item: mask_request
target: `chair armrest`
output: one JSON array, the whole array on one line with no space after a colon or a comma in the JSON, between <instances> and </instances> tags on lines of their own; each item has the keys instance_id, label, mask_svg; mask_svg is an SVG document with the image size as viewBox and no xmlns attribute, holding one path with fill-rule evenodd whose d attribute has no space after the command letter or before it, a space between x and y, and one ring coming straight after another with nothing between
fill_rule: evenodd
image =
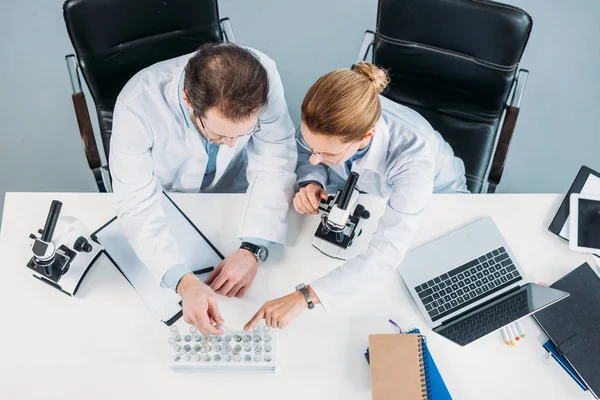
<instances>
[{"instance_id":1,"label":"chair armrest","mask_svg":"<svg viewBox=\"0 0 600 400\"><path fill-rule=\"evenodd\" d=\"M363 40L356 59L355 64L357 64L362 61L366 60L369 51L373 45L374 41L374 37L375 33L371 30L367 30L364 35Z\"/></svg>"},{"instance_id":2,"label":"chair armrest","mask_svg":"<svg viewBox=\"0 0 600 400\"><path fill-rule=\"evenodd\" d=\"M225 42L232 43L236 43L235 37L233 31L231 23L229 18L224 18L219 21L222 33L222 37Z\"/></svg>"},{"instance_id":3,"label":"chair armrest","mask_svg":"<svg viewBox=\"0 0 600 400\"><path fill-rule=\"evenodd\" d=\"M106 192L111 189L106 183L104 172L105 168L102 163L93 130L85 96L83 92L78 73L78 66L74 55L71 54L65 57L73 91L72 98L74 108L83 148L88 164L94 175L98 188L100 192Z\"/></svg>"},{"instance_id":4,"label":"chair armrest","mask_svg":"<svg viewBox=\"0 0 600 400\"><path fill-rule=\"evenodd\" d=\"M525 88L529 74L528 70L521 69L518 73L516 81L516 85L510 102L506 110L503 124L501 129L488 180L489 184L488 192L493 193L496 187L500 182L503 172L512 137L515 129Z\"/></svg>"}]
</instances>

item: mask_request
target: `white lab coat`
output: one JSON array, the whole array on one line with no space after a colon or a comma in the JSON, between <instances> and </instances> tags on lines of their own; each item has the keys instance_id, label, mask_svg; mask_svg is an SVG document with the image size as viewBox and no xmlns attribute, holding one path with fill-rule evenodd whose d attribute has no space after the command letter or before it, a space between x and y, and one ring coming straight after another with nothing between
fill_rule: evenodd
<instances>
[{"instance_id":1,"label":"white lab coat","mask_svg":"<svg viewBox=\"0 0 600 400\"><path fill-rule=\"evenodd\" d=\"M199 192L208 162L208 155L196 129L187 127L179 102L178 84L182 73L192 53L184 56L158 63L141 71L130 80L119 95L115 108L109 161L114 191L117 196L117 212L128 238L137 255L149 268L158 283L172 266L185 263L173 238L170 234L161 205L161 191ZM289 210L296 178L295 172L297 153L294 138L294 129L284 96L282 83L273 60L261 52L250 49L258 57L267 71L269 79L268 105L260 111L261 131L249 137L238 139L235 147L221 146L218 151L214 181L204 192L248 192L248 198L239 236L258 238L285 245Z\"/></svg>"},{"instance_id":2,"label":"white lab coat","mask_svg":"<svg viewBox=\"0 0 600 400\"><path fill-rule=\"evenodd\" d=\"M386 209L367 249L360 254L311 284L313 289L326 309L336 306L356 294L386 279L401 262L410 245L413 236L418 227L420 217L433 192L448 193L467 193L464 163L455 156L451 148L423 117L414 111L380 96L382 114L375 126L375 132L370 147L364 156L353 163L352 170L360 174L357 186L359 190L388 199ZM348 175L345 165L328 167L321 164L314 166L310 164L308 152L300 150L297 169L298 183L314 180L319 182L331 193L342 188Z\"/></svg>"}]
</instances>

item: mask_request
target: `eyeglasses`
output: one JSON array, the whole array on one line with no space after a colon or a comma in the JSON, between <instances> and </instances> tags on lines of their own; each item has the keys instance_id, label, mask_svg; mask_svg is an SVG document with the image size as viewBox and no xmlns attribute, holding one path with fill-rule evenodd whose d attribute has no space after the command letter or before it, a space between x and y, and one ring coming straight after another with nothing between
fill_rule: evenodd
<instances>
[{"instance_id":1,"label":"eyeglasses","mask_svg":"<svg viewBox=\"0 0 600 400\"><path fill-rule=\"evenodd\" d=\"M197 117L201 125L204 132L205 139L209 142L213 144L221 144L228 143L234 140L244 137L253 135L261 130L261 126L260 121L258 118L254 126L251 130L244 134L232 137L219 135L215 133L209 131L201 118ZM212 138L208 135L211 135L216 138Z\"/></svg>"},{"instance_id":2,"label":"eyeglasses","mask_svg":"<svg viewBox=\"0 0 600 400\"><path fill-rule=\"evenodd\" d=\"M322 152L314 152L310 147L304 140L301 134L297 135L295 139L299 146L310 153L311 155L316 157L320 160L326 163L331 165L335 165L339 164L353 144L352 142L342 153L332 154L327 154L324 157ZM333 157L337 158L337 161L332 160ZM336 156L340 155L339 158ZM330 155L332 158L329 158Z\"/></svg>"}]
</instances>

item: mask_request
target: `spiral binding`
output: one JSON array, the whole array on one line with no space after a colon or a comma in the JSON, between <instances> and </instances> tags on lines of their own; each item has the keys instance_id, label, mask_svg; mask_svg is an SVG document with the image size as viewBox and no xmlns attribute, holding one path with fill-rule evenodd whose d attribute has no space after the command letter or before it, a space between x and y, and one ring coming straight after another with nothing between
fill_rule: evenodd
<instances>
[{"instance_id":1,"label":"spiral binding","mask_svg":"<svg viewBox=\"0 0 600 400\"><path fill-rule=\"evenodd\" d=\"M421 380L421 390L423 399L427 399L431 390L430 383L428 379L428 368L429 370L428 361L428 357L425 357L425 352L427 351L426 342L426 338L424 335L418 334L419 340L419 364ZM416 329L412 329L405 333L418 333L414 330Z\"/></svg>"}]
</instances>

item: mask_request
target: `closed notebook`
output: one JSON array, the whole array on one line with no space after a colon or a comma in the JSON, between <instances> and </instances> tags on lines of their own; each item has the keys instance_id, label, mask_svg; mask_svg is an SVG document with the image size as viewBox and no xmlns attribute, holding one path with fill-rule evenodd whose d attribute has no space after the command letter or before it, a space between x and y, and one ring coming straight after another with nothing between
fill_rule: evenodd
<instances>
[{"instance_id":1,"label":"closed notebook","mask_svg":"<svg viewBox=\"0 0 600 400\"><path fill-rule=\"evenodd\" d=\"M418 400L427 399L423 361L422 337L419 335L379 334L369 336L369 344L372 396L372 400Z\"/></svg>"},{"instance_id":2,"label":"closed notebook","mask_svg":"<svg viewBox=\"0 0 600 400\"><path fill-rule=\"evenodd\" d=\"M545 309L539 311L533 316L556 346L557 350L566 360L596 398L600 397L600 278L588 264L584 263L580 266L550 286L570 293L569 297Z\"/></svg>"}]
</instances>

